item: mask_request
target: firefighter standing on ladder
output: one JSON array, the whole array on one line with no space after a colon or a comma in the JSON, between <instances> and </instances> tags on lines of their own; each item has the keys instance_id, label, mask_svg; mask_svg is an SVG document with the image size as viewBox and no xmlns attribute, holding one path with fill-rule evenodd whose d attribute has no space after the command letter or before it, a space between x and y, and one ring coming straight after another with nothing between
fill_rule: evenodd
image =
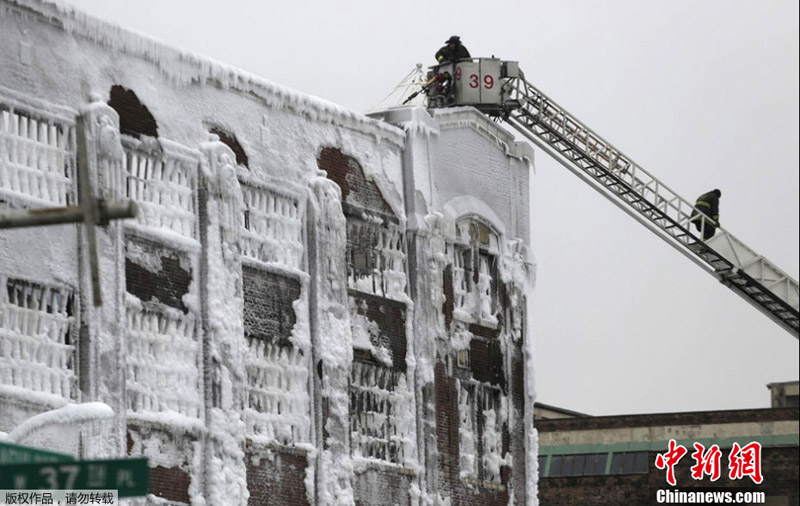
<instances>
[{"instance_id":1,"label":"firefighter standing on ladder","mask_svg":"<svg viewBox=\"0 0 800 506\"><path fill-rule=\"evenodd\" d=\"M719 225L719 200L721 196L721 190L715 189L698 197L695 207L704 213L708 219L703 220L701 214L694 214L691 219L698 231L703 231L703 241L707 240L714 236L716 229Z\"/></svg>"}]
</instances>

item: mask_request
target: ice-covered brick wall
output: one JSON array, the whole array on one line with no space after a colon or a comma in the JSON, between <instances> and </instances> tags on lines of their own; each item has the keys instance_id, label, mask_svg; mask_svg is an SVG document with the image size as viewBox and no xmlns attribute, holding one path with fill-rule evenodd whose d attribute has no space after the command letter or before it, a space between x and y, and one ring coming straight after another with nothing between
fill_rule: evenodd
<instances>
[{"instance_id":1,"label":"ice-covered brick wall","mask_svg":"<svg viewBox=\"0 0 800 506\"><path fill-rule=\"evenodd\" d=\"M416 387L425 409L436 412L435 430L424 429L426 461L438 461L438 474L429 476L441 497L447 497L451 504L523 504L531 497L526 489L526 466L533 460L523 419L530 416L532 401L525 363L533 354L524 326L526 297L534 279L535 265L527 249L529 241L529 177L533 159L531 147L515 142L513 136L470 108L435 109L430 116L414 110L394 109L374 115L403 128L407 134L404 179L410 233L411 283L416 286L414 316L416 362L427 367L423 382Z\"/></svg>"},{"instance_id":2,"label":"ice-covered brick wall","mask_svg":"<svg viewBox=\"0 0 800 506\"><path fill-rule=\"evenodd\" d=\"M291 451L277 452L267 450L260 452L248 452L247 463L247 481L251 491L248 505L255 506L309 506L314 503L309 500L304 482L307 474L307 454L302 451Z\"/></svg>"},{"instance_id":3,"label":"ice-covered brick wall","mask_svg":"<svg viewBox=\"0 0 800 506\"><path fill-rule=\"evenodd\" d=\"M277 344L285 346L291 345L291 332L297 320L292 304L301 296L301 282L296 278L246 265L242 269L243 275L244 303L244 330L246 338L255 339L270 344Z\"/></svg>"},{"instance_id":4,"label":"ice-covered brick wall","mask_svg":"<svg viewBox=\"0 0 800 506\"><path fill-rule=\"evenodd\" d=\"M394 110L380 121L100 22L61 4L38 0L0 0L0 89L0 210L78 203L77 159L84 159L97 197L135 200L138 217L97 227L101 305L94 306L85 229L76 225L0 232L0 431L8 432L31 415L69 403L101 400L113 408L115 420L102 438L104 456L148 456L152 472L149 504L370 504L526 504L524 416L530 399L526 394L524 305L533 265L527 254L529 155L509 134L473 110ZM411 122L392 121L391 114L407 114Z\"/></svg>"},{"instance_id":5,"label":"ice-covered brick wall","mask_svg":"<svg viewBox=\"0 0 800 506\"><path fill-rule=\"evenodd\" d=\"M462 108L436 110L435 118L439 121L440 134L431 147L432 165L440 169L431 172L436 190L433 204L435 209L440 209L453 199L460 196L468 196L484 203L493 211L504 227L505 240L519 238L529 245L529 191L530 165L533 160L532 150L527 145L515 142L511 134L499 128L484 116L471 114Z\"/></svg>"}]
</instances>

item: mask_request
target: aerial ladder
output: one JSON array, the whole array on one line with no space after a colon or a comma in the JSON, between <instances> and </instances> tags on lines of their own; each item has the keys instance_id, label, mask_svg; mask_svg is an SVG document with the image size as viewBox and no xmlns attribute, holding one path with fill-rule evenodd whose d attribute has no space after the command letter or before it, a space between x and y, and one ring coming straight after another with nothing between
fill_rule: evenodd
<instances>
[{"instance_id":1,"label":"aerial ladder","mask_svg":"<svg viewBox=\"0 0 800 506\"><path fill-rule=\"evenodd\" d=\"M526 80L517 63L493 58L473 58L431 67L425 87L429 108L461 106L472 106L499 121L504 121L616 205L794 336L800 340L798 314L799 298L797 281L725 229L719 227L714 236L707 240L701 239L707 226L719 226L708 216L591 129ZM693 230L696 221L700 231Z\"/></svg>"}]
</instances>

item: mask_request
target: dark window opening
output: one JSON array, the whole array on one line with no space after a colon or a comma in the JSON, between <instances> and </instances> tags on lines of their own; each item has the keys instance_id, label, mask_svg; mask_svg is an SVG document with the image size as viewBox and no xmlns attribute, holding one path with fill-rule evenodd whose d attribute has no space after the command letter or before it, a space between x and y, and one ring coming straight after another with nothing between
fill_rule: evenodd
<instances>
[{"instance_id":1,"label":"dark window opening","mask_svg":"<svg viewBox=\"0 0 800 506\"><path fill-rule=\"evenodd\" d=\"M623 466L624 460L624 453L615 453L612 458L610 474L621 474Z\"/></svg>"},{"instance_id":2,"label":"dark window opening","mask_svg":"<svg viewBox=\"0 0 800 506\"><path fill-rule=\"evenodd\" d=\"M108 105L114 109L119 115L120 121L120 133L138 138L142 135L153 137L158 137L158 129L156 121L146 106L142 104L134 92L119 85L114 85L111 89Z\"/></svg>"},{"instance_id":3,"label":"dark window opening","mask_svg":"<svg viewBox=\"0 0 800 506\"><path fill-rule=\"evenodd\" d=\"M562 462L563 456L559 455L554 455L556 456L552 456L551 460L549 476L554 477L562 476Z\"/></svg>"},{"instance_id":4,"label":"dark window opening","mask_svg":"<svg viewBox=\"0 0 800 506\"><path fill-rule=\"evenodd\" d=\"M230 148L234 153L237 165L242 165L249 168L248 158L243 148L234 134L229 133L218 127L214 127L210 129L210 133L217 135L220 141Z\"/></svg>"},{"instance_id":5,"label":"dark window opening","mask_svg":"<svg viewBox=\"0 0 800 506\"><path fill-rule=\"evenodd\" d=\"M540 478L545 476L545 469L547 460L547 456L539 456L538 459L538 474Z\"/></svg>"},{"instance_id":6,"label":"dark window opening","mask_svg":"<svg viewBox=\"0 0 800 506\"><path fill-rule=\"evenodd\" d=\"M571 476L580 476L585 474L585 469L586 455L580 454L574 456L574 460L573 465Z\"/></svg>"},{"instance_id":7,"label":"dark window opening","mask_svg":"<svg viewBox=\"0 0 800 506\"><path fill-rule=\"evenodd\" d=\"M633 470L634 473L640 474L644 474L648 472L648 461L649 461L647 452L637 452L635 456L635 460Z\"/></svg>"},{"instance_id":8,"label":"dark window opening","mask_svg":"<svg viewBox=\"0 0 800 506\"><path fill-rule=\"evenodd\" d=\"M540 458L540 467L539 472L541 477L589 476L602 475L606 474L607 453L594 453L590 454L552 455L549 473L544 473L544 464L546 456ZM633 452L624 454L620 453L614 455L611 474L647 473L647 452ZM625 467L625 459L630 459L630 469Z\"/></svg>"},{"instance_id":9,"label":"dark window opening","mask_svg":"<svg viewBox=\"0 0 800 506\"><path fill-rule=\"evenodd\" d=\"M613 454L610 472L610 474L644 474L648 472L648 452L619 452Z\"/></svg>"},{"instance_id":10,"label":"dark window opening","mask_svg":"<svg viewBox=\"0 0 800 506\"><path fill-rule=\"evenodd\" d=\"M566 476L570 476L574 475L573 471L575 455L567 455L563 457L562 471L562 475Z\"/></svg>"}]
</instances>

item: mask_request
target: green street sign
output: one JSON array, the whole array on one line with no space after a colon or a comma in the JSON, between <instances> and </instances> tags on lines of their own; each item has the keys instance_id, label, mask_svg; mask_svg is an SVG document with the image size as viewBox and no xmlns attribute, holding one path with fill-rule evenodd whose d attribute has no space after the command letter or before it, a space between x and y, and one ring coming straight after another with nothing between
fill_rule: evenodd
<instances>
[{"instance_id":1,"label":"green street sign","mask_svg":"<svg viewBox=\"0 0 800 506\"><path fill-rule=\"evenodd\" d=\"M0 466L14 464L50 463L69 462L76 460L73 456L49 451L36 448L23 446L0 441Z\"/></svg>"},{"instance_id":2,"label":"green street sign","mask_svg":"<svg viewBox=\"0 0 800 506\"><path fill-rule=\"evenodd\" d=\"M119 497L143 496L147 494L149 470L146 458L106 460L92 460L44 464L0 465L0 489L7 490L117 490Z\"/></svg>"}]
</instances>

